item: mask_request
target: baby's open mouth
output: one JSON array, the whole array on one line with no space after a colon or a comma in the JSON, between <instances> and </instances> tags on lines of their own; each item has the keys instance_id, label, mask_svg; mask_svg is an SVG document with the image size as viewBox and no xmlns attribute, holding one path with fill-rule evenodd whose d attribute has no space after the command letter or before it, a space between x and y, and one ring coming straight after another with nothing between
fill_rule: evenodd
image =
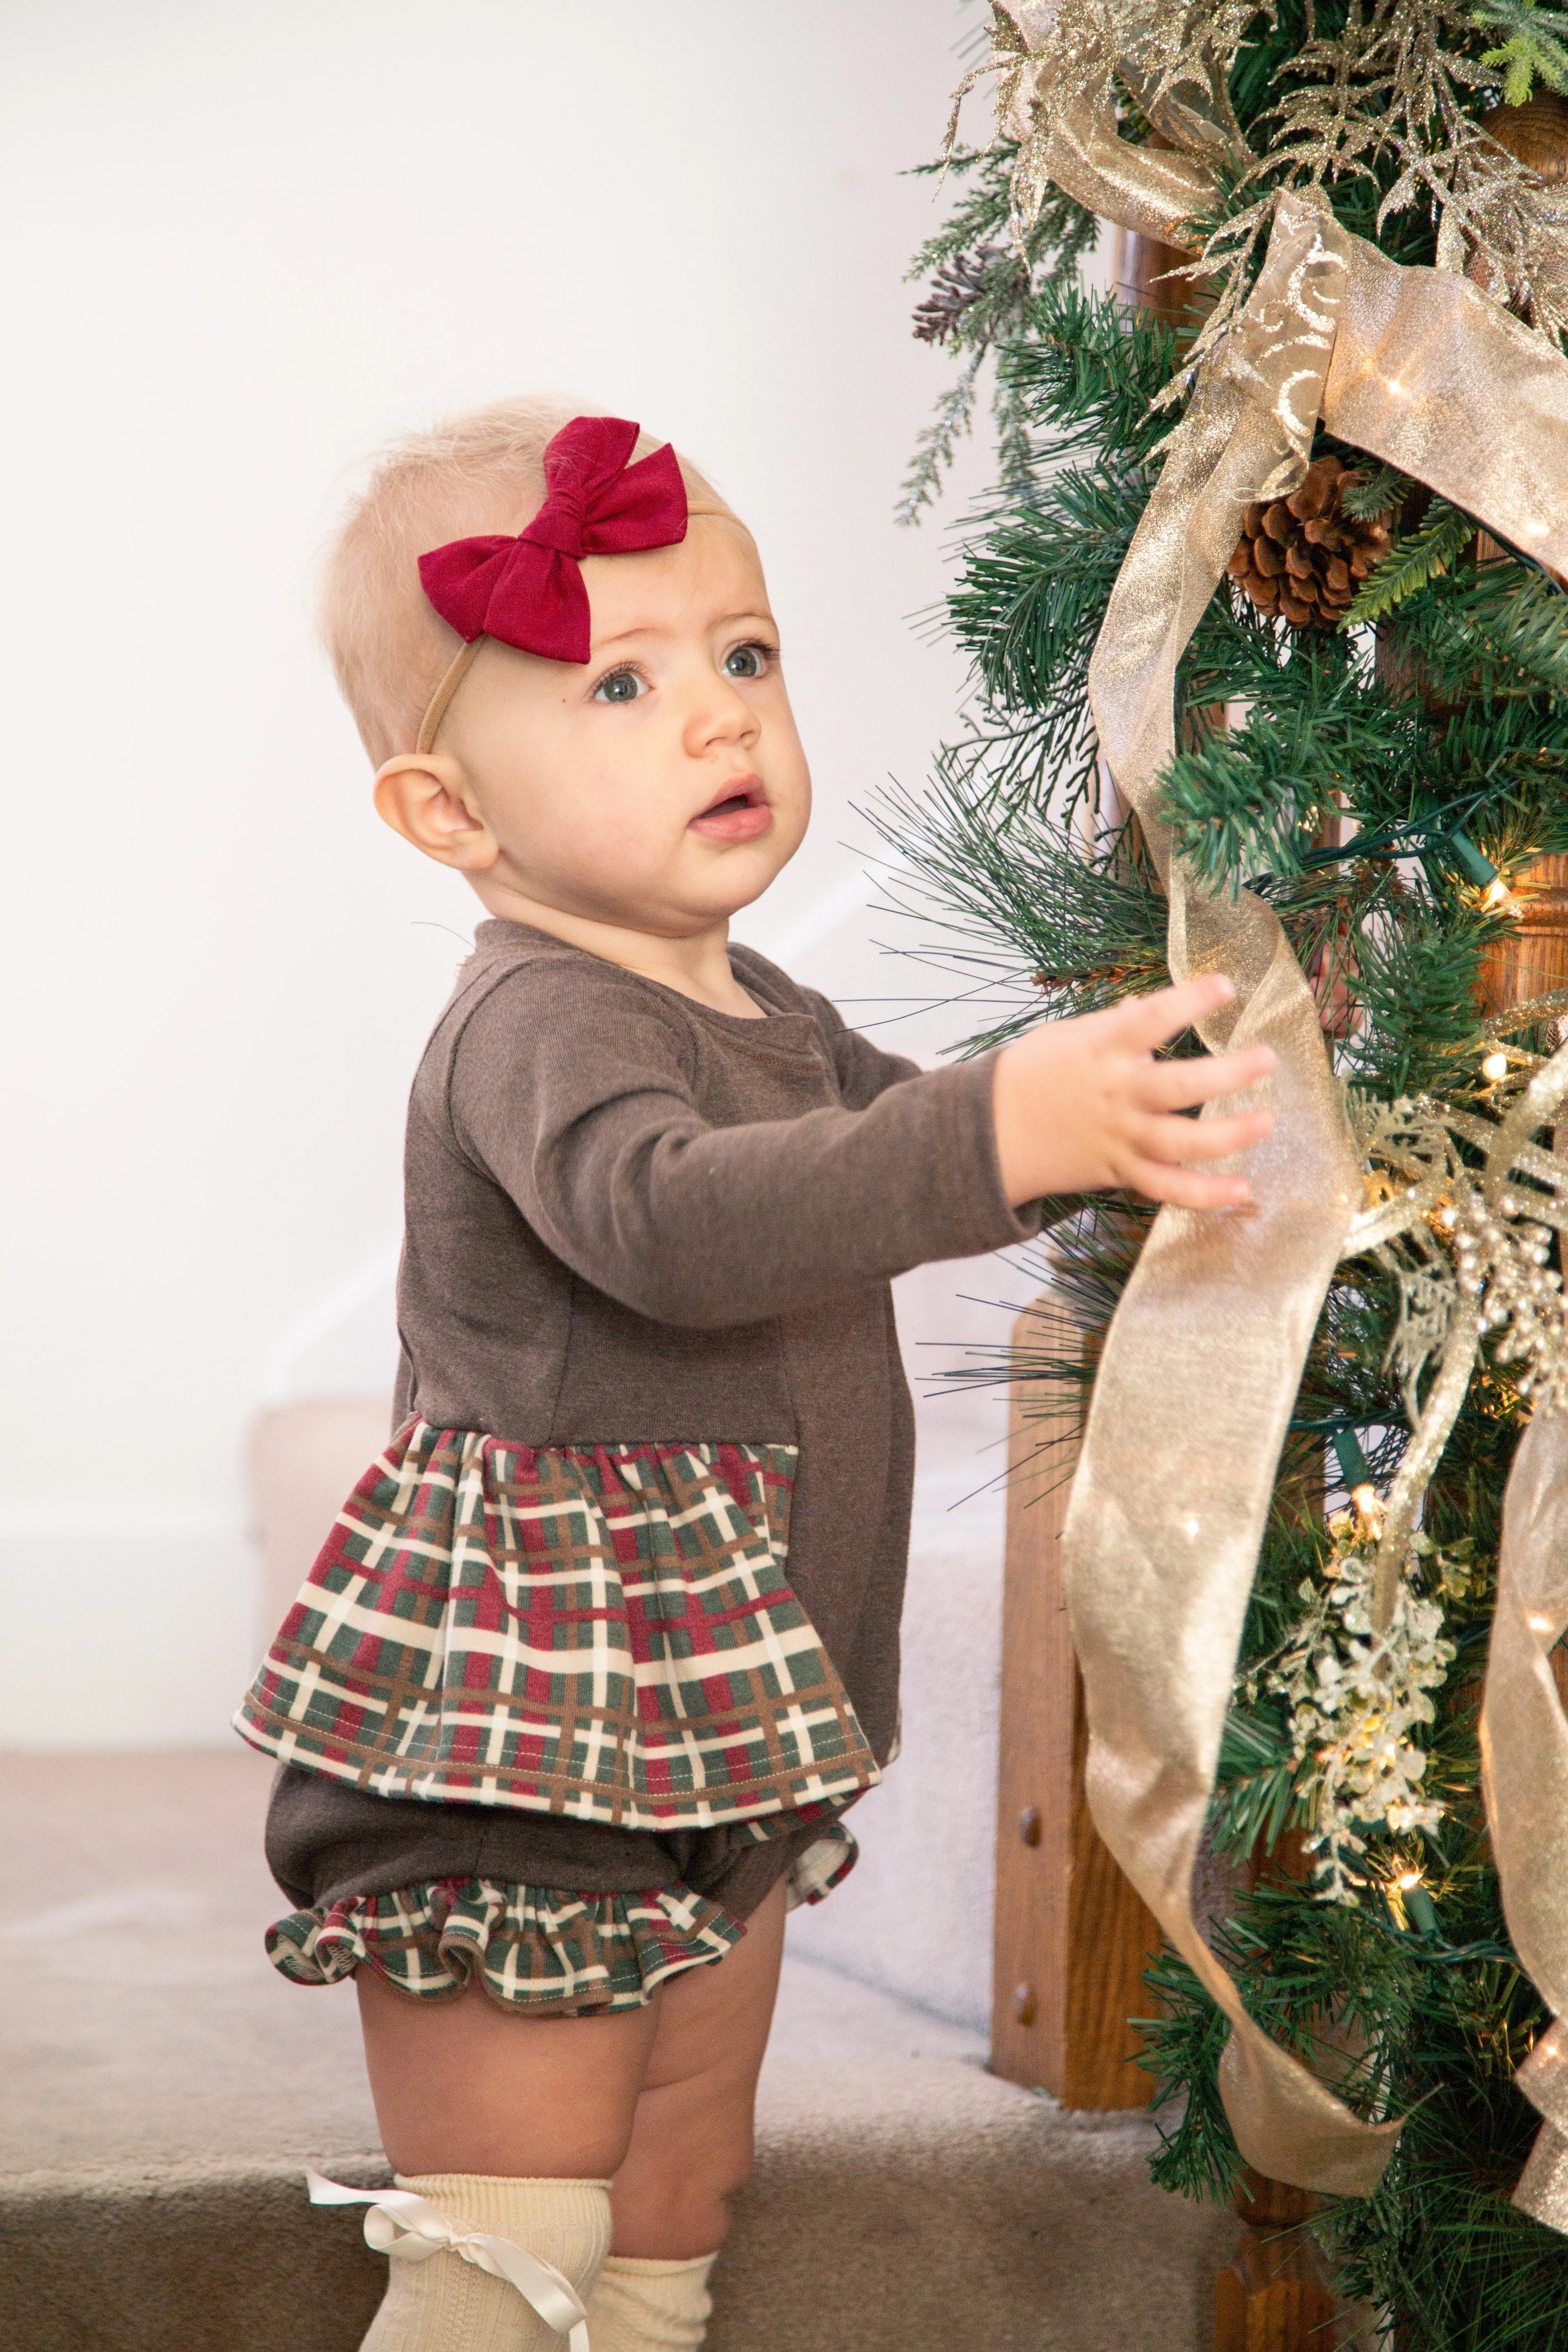
<instances>
[{"instance_id":1,"label":"baby's open mouth","mask_svg":"<svg viewBox=\"0 0 1568 2352\"><path fill-rule=\"evenodd\" d=\"M773 819L760 777L747 776L732 780L716 794L708 806L689 823L689 828L710 839L730 842L755 839L771 829Z\"/></svg>"}]
</instances>

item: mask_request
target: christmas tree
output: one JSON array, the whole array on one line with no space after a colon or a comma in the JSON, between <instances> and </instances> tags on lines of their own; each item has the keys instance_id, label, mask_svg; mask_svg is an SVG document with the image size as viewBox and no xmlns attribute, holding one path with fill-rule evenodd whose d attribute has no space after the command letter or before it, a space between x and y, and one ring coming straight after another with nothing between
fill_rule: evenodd
<instances>
[{"instance_id":1,"label":"christmas tree","mask_svg":"<svg viewBox=\"0 0 1568 2352\"><path fill-rule=\"evenodd\" d=\"M1500 1557L1510 1465L1532 1412L1549 1445L1568 1364L1560 1262L1568 1174L1552 1156L1568 967L1568 601L1541 551L1562 558L1561 520L1535 521L1536 413L1557 398L1568 282L1568 18L1530 0L1218 0L1202 7L1061 3L994 11L999 138L951 152L948 219L918 257L917 334L956 353L959 373L910 468L905 515L930 502L993 361L997 488L972 522L946 622L974 663L973 721L924 792L890 794L876 812L900 903L984 1018L967 1051L1165 982L1179 891L1183 943L1284 940L1307 983L1370 1223L1316 1289L1241 1632L1209 1807L1209 1840L1235 1869L1229 1911L1205 1938L1268 2041L1303 2059L1367 2132L1366 2193L1327 2195L1313 2223L1346 2294L1371 2303L1402 2352L1542 2352L1568 2344L1568 2223L1542 2190L1514 2200L1542 2119L1513 2079L1551 2023L1550 1971L1518 1924L1568 1906L1540 1836L1522 1836L1500 1748L1521 1721L1517 1597L1552 1528ZM1204 1964L1172 1949L1152 1971L1148 2050L1167 2120L1154 2176L1184 2195L1228 2196L1244 2164L1221 2059L1234 2031ZM1077 1424L1154 1213L1124 1203L1089 1210L1051 1241L1040 1342L990 1370L1039 1387L1041 1463ZM1173 579L1198 529L1152 506L1163 477L1232 549L1179 649L1170 742L1148 794L1130 797L1106 734L1121 637L1163 530ZM1356 283L1446 308L1424 382L1399 383L1378 344L1378 399L1416 418L1357 439ZM1085 291L1078 270L1100 214L1181 247L1149 306ZM1259 478L1195 474L1193 436L1240 435L1253 397L1281 429ZM1268 372L1290 332L1308 344L1350 282L1306 415ZM1481 1716L1489 1650L1493 1680L1492 1833L1482 1798ZM1326 250L1330 297L1279 325ZM1527 1618L1543 1652L1563 1630L1554 1600ZM1223 1383L1197 1447L1225 1449ZM1546 440L1568 455L1566 389Z\"/></svg>"}]
</instances>

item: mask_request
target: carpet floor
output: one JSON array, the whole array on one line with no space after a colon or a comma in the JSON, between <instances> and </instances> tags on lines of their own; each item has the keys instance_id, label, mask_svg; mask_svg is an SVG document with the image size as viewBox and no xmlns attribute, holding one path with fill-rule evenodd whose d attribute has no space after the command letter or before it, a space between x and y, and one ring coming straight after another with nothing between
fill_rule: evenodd
<instances>
[{"instance_id":1,"label":"carpet floor","mask_svg":"<svg viewBox=\"0 0 1568 2352\"><path fill-rule=\"evenodd\" d=\"M259 1855L268 1767L240 1749L163 1755L0 1758L0 1870L29 1900L0 1927L0 2344L33 2352L353 2352L382 2291L384 2263L363 2245L357 2212L310 2209L300 2177L305 2163L360 2185L388 2179L362 2073L353 1990L291 1988L265 1963L258 1931L279 1906ZM1160 2195L1146 2178L1152 2127L1142 2116L1077 2116L987 2074L980 2036L798 1957L789 1960L761 2090L758 2165L718 2270L710 2352L1204 2352L1212 2344L1214 2281L1236 2241L1227 2217Z\"/></svg>"}]
</instances>

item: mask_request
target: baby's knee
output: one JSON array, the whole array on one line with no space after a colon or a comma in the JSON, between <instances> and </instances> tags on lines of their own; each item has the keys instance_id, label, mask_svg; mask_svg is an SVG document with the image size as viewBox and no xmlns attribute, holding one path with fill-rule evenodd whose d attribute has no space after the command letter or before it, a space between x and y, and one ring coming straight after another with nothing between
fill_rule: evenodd
<instances>
[{"instance_id":1,"label":"baby's knee","mask_svg":"<svg viewBox=\"0 0 1568 2352\"><path fill-rule=\"evenodd\" d=\"M749 2128L742 2133L701 2134L694 2143L634 2147L631 2157L614 2182L616 2252L668 2260L684 2260L715 2251L727 2235L731 2222L730 2201L750 2180L753 2159L752 2137Z\"/></svg>"},{"instance_id":2,"label":"baby's knee","mask_svg":"<svg viewBox=\"0 0 1568 2352\"><path fill-rule=\"evenodd\" d=\"M728 2137L699 2151L688 2151L685 2159L661 2168L672 2220L686 2225L676 2233L704 2240L703 2252L710 2243L716 2246L730 2226L729 2200L745 2188L752 2175L754 2153L752 2136L750 2131ZM712 2234L716 2223L719 2235Z\"/></svg>"},{"instance_id":3,"label":"baby's knee","mask_svg":"<svg viewBox=\"0 0 1568 2352\"><path fill-rule=\"evenodd\" d=\"M704 2179L703 2189L708 2200L723 2203L746 2187L751 2178L754 2161L754 2137L750 2126L714 2151Z\"/></svg>"}]
</instances>

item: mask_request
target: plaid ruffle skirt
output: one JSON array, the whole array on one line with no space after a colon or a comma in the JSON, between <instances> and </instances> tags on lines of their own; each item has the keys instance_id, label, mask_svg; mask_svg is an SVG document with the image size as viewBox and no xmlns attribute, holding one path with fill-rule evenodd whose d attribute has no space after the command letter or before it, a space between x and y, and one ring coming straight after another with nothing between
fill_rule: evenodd
<instances>
[{"instance_id":1,"label":"plaid ruffle skirt","mask_svg":"<svg viewBox=\"0 0 1568 2352\"><path fill-rule=\"evenodd\" d=\"M765 1838L781 1814L826 1822L880 1775L833 1664L786 1578L794 1447L715 1444L531 1448L412 1421L355 1487L235 1718L243 1738L275 1757L384 1795L521 1807L650 1832L745 1822Z\"/></svg>"}]
</instances>

